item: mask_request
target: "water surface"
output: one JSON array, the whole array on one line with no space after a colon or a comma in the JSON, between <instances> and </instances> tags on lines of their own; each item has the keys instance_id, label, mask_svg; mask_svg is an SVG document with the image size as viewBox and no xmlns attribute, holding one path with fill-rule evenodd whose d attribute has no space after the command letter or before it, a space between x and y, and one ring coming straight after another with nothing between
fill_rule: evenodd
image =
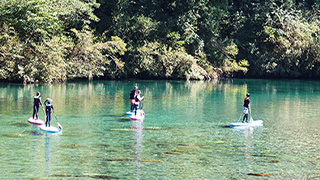
<instances>
[{"instance_id":1,"label":"water surface","mask_svg":"<svg viewBox=\"0 0 320 180\"><path fill-rule=\"evenodd\" d=\"M16 179L39 179L43 178L56 179L186 179L320 179L320 143L319 126L320 83L316 81L252 80L227 80L218 82L186 81L113 81L75 82L47 85L30 85L0 84L0 154L1 178ZM40 132L37 127L26 122L32 114L33 97L38 90L43 99L52 97L56 115L63 128L62 134L57 135ZM241 112L244 97L247 92L251 93L252 118L264 120L264 127L240 129L229 129L229 123L237 121ZM129 110L129 91L137 84L145 97L144 106L146 117L144 121L131 121L124 113ZM255 173L263 173L268 176L253 176ZM39 116L44 119L42 110ZM56 126L54 118L51 125Z\"/></svg>"}]
</instances>

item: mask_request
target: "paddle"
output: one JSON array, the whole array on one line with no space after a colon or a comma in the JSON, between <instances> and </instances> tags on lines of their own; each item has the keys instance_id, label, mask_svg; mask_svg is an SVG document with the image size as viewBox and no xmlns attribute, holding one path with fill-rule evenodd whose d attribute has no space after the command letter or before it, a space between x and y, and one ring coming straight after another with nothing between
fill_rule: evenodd
<instances>
[{"instance_id":1,"label":"paddle","mask_svg":"<svg viewBox=\"0 0 320 180\"><path fill-rule=\"evenodd\" d=\"M251 109L252 108L249 108L250 116L250 122L253 122L252 114Z\"/></svg>"},{"instance_id":2,"label":"paddle","mask_svg":"<svg viewBox=\"0 0 320 180\"><path fill-rule=\"evenodd\" d=\"M58 124L58 128L61 129L62 129L62 127L57 118L55 113L53 111L53 113Z\"/></svg>"},{"instance_id":3,"label":"paddle","mask_svg":"<svg viewBox=\"0 0 320 180\"><path fill-rule=\"evenodd\" d=\"M143 98L141 101L141 108L140 108L142 111L143 107Z\"/></svg>"},{"instance_id":4,"label":"paddle","mask_svg":"<svg viewBox=\"0 0 320 180\"><path fill-rule=\"evenodd\" d=\"M243 110L244 112L244 106L241 111L240 117L239 118L237 122L237 124L240 120L242 116Z\"/></svg>"}]
</instances>

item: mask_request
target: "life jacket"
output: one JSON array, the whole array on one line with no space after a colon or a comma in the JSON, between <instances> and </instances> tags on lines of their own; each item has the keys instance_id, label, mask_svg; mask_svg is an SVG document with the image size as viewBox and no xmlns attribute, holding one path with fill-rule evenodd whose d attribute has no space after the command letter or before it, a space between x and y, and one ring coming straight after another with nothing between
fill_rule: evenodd
<instances>
[{"instance_id":1,"label":"life jacket","mask_svg":"<svg viewBox=\"0 0 320 180\"><path fill-rule=\"evenodd\" d=\"M139 100L138 95L136 95L134 99L135 99L135 102L140 102L140 98Z\"/></svg>"},{"instance_id":2,"label":"life jacket","mask_svg":"<svg viewBox=\"0 0 320 180\"><path fill-rule=\"evenodd\" d=\"M34 104L35 106L39 106L40 102L41 104L40 96L34 96Z\"/></svg>"},{"instance_id":3,"label":"life jacket","mask_svg":"<svg viewBox=\"0 0 320 180\"><path fill-rule=\"evenodd\" d=\"M47 113L51 113L52 111L53 106L51 104L47 103L45 104L46 110Z\"/></svg>"},{"instance_id":4,"label":"life jacket","mask_svg":"<svg viewBox=\"0 0 320 180\"><path fill-rule=\"evenodd\" d=\"M244 100L244 105L243 106L247 108L248 108L250 101L250 99L246 97Z\"/></svg>"}]
</instances>

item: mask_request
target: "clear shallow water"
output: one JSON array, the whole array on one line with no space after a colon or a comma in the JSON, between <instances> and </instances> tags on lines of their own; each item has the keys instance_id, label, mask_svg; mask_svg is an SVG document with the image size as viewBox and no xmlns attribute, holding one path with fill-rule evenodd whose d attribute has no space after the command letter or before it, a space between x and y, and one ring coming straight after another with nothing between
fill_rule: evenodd
<instances>
[{"instance_id":1,"label":"clear shallow water","mask_svg":"<svg viewBox=\"0 0 320 180\"><path fill-rule=\"evenodd\" d=\"M314 81L238 80L229 80L217 82L151 81L115 81L77 82L49 85L26 85L0 84L0 167L1 178L16 179L91 179L256 179L320 179L320 122L319 118L320 90L320 82ZM32 114L32 98L37 91L41 91L43 100L48 97L52 98L57 116L64 129L61 135L47 134L39 131L36 127L26 122ZM251 92L252 118L264 120L264 127L241 129L229 129L229 123L237 121L241 112L244 97L247 92ZM123 114L130 109L128 95L132 87L137 84L145 97L144 108L146 115L144 122L132 121ZM254 176L249 173L268 173L270 176ZM44 114L40 111L40 117L44 120ZM56 126L56 122L53 118L52 125Z\"/></svg>"}]
</instances>

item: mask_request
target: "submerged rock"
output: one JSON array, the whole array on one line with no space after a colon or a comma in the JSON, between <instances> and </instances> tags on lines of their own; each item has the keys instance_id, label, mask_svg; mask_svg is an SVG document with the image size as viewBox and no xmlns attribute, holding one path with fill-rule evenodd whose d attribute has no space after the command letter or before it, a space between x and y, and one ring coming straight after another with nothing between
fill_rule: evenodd
<instances>
[{"instance_id":1,"label":"submerged rock","mask_svg":"<svg viewBox=\"0 0 320 180\"><path fill-rule=\"evenodd\" d=\"M81 148L86 147L86 146L78 144L63 144L65 145L61 145L61 147L66 148L73 148L71 149L76 148Z\"/></svg>"},{"instance_id":2,"label":"submerged rock","mask_svg":"<svg viewBox=\"0 0 320 180\"><path fill-rule=\"evenodd\" d=\"M147 130L164 130L164 128L160 127L145 127L142 129Z\"/></svg>"},{"instance_id":3,"label":"submerged rock","mask_svg":"<svg viewBox=\"0 0 320 180\"><path fill-rule=\"evenodd\" d=\"M88 174L78 175L62 174L53 174L52 177L65 178L88 178L103 179L118 179L120 178L105 175L99 174Z\"/></svg>"},{"instance_id":4,"label":"submerged rock","mask_svg":"<svg viewBox=\"0 0 320 180\"><path fill-rule=\"evenodd\" d=\"M25 135L21 134L3 134L3 136L10 137L25 137Z\"/></svg>"},{"instance_id":5,"label":"submerged rock","mask_svg":"<svg viewBox=\"0 0 320 180\"><path fill-rule=\"evenodd\" d=\"M269 176L272 174L268 173L250 173L247 175L258 176Z\"/></svg>"},{"instance_id":6,"label":"submerged rock","mask_svg":"<svg viewBox=\"0 0 320 180\"><path fill-rule=\"evenodd\" d=\"M279 163L281 161L277 160L271 160L270 163Z\"/></svg>"},{"instance_id":7,"label":"submerged rock","mask_svg":"<svg viewBox=\"0 0 320 180\"><path fill-rule=\"evenodd\" d=\"M169 152L165 152L165 154L183 154L181 153L185 151L183 150L176 150Z\"/></svg>"},{"instance_id":8,"label":"submerged rock","mask_svg":"<svg viewBox=\"0 0 320 180\"><path fill-rule=\"evenodd\" d=\"M127 132L130 131L134 131L134 129L110 129L110 131L123 131Z\"/></svg>"},{"instance_id":9,"label":"submerged rock","mask_svg":"<svg viewBox=\"0 0 320 180\"><path fill-rule=\"evenodd\" d=\"M140 162L163 162L165 161L159 160L143 160Z\"/></svg>"},{"instance_id":10,"label":"submerged rock","mask_svg":"<svg viewBox=\"0 0 320 180\"><path fill-rule=\"evenodd\" d=\"M110 159L106 159L106 161L129 161L127 159L121 158L114 158Z\"/></svg>"},{"instance_id":11,"label":"submerged rock","mask_svg":"<svg viewBox=\"0 0 320 180\"><path fill-rule=\"evenodd\" d=\"M251 156L260 157L277 157L275 155L269 154L254 154Z\"/></svg>"},{"instance_id":12,"label":"submerged rock","mask_svg":"<svg viewBox=\"0 0 320 180\"><path fill-rule=\"evenodd\" d=\"M165 152L165 154L183 154L180 152Z\"/></svg>"}]
</instances>

